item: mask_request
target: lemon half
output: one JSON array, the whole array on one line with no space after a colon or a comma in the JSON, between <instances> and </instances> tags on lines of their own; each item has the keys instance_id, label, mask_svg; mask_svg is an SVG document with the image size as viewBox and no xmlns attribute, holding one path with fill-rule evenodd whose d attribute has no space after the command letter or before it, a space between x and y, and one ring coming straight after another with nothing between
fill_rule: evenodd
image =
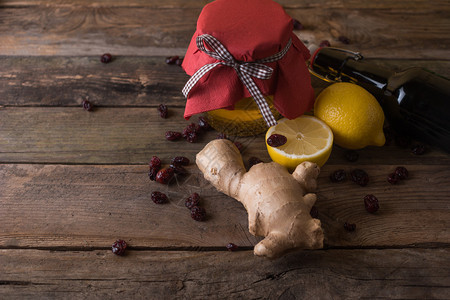
<instances>
[{"instance_id":1,"label":"lemon half","mask_svg":"<svg viewBox=\"0 0 450 300\"><path fill-rule=\"evenodd\" d=\"M277 125L270 127L266 134L266 144L268 152L272 160L286 167L292 172L300 163L306 161L313 162L322 167L328 159L331 153L333 142L333 134L330 128L321 120L313 116L304 115L292 120L284 118L279 121ZM287 142L283 145L278 147L272 147L267 144L267 139L273 134L279 134L283 135L287 138Z\"/></svg>"}]
</instances>

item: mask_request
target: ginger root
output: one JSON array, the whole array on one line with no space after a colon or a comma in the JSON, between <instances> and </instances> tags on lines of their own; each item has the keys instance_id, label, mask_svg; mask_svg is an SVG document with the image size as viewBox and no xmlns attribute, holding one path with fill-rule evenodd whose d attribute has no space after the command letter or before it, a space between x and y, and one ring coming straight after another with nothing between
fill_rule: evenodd
<instances>
[{"instance_id":1,"label":"ginger root","mask_svg":"<svg viewBox=\"0 0 450 300\"><path fill-rule=\"evenodd\" d=\"M317 249L323 247L323 232L321 228L320 220L310 217L310 211L316 200L316 195L310 192L314 190L317 184L316 180L320 170L316 163L304 162L297 167L292 175L286 168L274 162L255 164L247 173L239 151L231 141L224 139L210 141L196 157L196 163L206 179L221 192L237 200L243 204L248 214L249 230L252 235L266 237L254 247L254 255L275 258L281 256L287 252L298 249Z\"/></svg>"}]
</instances>

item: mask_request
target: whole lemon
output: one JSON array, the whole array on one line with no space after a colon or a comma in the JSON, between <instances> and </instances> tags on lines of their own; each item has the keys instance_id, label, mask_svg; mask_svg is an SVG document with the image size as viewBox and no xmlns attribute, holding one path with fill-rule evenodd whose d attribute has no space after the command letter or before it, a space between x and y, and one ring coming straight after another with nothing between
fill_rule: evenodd
<instances>
[{"instance_id":1,"label":"whole lemon","mask_svg":"<svg viewBox=\"0 0 450 300\"><path fill-rule=\"evenodd\" d=\"M353 83L334 83L323 90L316 99L314 106L314 115L325 122L331 129L334 135L334 141L337 145L347 149L360 149L370 145L381 146L385 144L385 137L383 131L383 126L385 117L380 105L373 95L363 88Z\"/></svg>"}]
</instances>

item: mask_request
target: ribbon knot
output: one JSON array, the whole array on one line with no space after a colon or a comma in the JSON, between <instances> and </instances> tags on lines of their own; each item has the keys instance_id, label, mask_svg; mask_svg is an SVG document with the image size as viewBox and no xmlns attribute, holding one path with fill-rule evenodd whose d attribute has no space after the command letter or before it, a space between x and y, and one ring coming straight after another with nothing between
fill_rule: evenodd
<instances>
[{"instance_id":1,"label":"ribbon knot","mask_svg":"<svg viewBox=\"0 0 450 300\"><path fill-rule=\"evenodd\" d=\"M290 39L284 49L272 56L252 62L242 62L235 59L231 54L217 39L212 36L207 34L196 37L196 42L198 49L202 51L211 57L216 59L218 62L202 66L188 81L185 85L182 91L186 98L193 86L195 86L199 79L203 77L208 72L219 65L226 65L234 68L239 78L245 86L257 104L265 121L269 127L275 125L277 123L263 95L256 85L251 77L254 77L260 79L269 79L272 75L274 69L262 63L273 62L279 60L286 54L292 44L292 40ZM205 43L209 46L210 50L205 47Z\"/></svg>"}]
</instances>

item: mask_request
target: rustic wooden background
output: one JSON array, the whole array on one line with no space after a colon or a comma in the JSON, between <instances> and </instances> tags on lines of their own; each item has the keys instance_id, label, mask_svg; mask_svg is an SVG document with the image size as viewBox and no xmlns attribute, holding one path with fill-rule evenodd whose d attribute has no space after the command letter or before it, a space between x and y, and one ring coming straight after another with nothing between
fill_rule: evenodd
<instances>
[{"instance_id":1,"label":"rustic wooden background","mask_svg":"<svg viewBox=\"0 0 450 300\"><path fill-rule=\"evenodd\" d=\"M424 156L418 156L392 142L382 148L370 147L359 151L360 159L352 164L344 158L345 150L335 147L320 176L317 207L325 232L325 250L299 251L274 261L253 257L252 248L260 240L247 232L247 213L238 202L219 193L204 180L194 164L188 167L190 174L167 187L148 181L146 164L154 154L167 163L173 156L184 155L194 161L195 154L218 133L209 131L197 144L164 141L164 131L180 130L189 123L182 118L185 101L180 91L188 77L180 67L165 64L165 56L183 55L194 31L197 17L207 0L128 1L0 0L0 290L1 298L119 298L196 299L215 298L346 299L359 298L450 299L450 184L450 155L432 146ZM332 45L360 51L375 64L397 70L418 65L450 78L450 2L443 0L425 1L279 0L289 14L305 26L296 33L306 44L329 40ZM352 183L332 184L327 176L338 168L348 170L361 167L370 174L370 184L363 188ZM196 222L191 219L183 201L191 192L200 192L209 217L206 222ZM269 162L262 136L236 139L244 144L243 159L255 156ZM407 166L412 178L395 186L386 182L386 177L396 166ZM362 197L370 193L377 195L381 208L375 216L365 212ZM131 247L124 258L112 255L111 244L118 238L126 240ZM168 192L170 204L156 205L150 199L150 193L156 189ZM155 109L161 102L168 105L171 117L162 120ZM95 104L96 110L88 113L81 108L81 101L87 97ZM101 64L98 57L105 52L113 53L114 59L110 64ZM348 221L357 224L356 232L345 232L343 224ZM230 242L238 244L240 251L230 252L224 247ZM326 84L313 78L314 87L318 93ZM345 45L337 40L340 35L348 37L351 44Z\"/></svg>"}]
</instances>

